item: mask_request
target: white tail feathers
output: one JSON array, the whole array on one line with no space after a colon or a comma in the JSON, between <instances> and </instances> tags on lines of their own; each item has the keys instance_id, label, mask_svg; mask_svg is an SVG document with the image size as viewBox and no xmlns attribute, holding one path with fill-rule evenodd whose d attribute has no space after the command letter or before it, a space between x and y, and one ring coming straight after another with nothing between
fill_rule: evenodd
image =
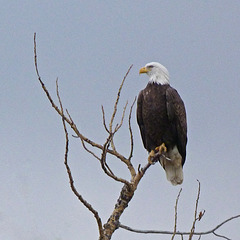
<instances>
[{"instance_id":1,"label":"white tail feathers","mask_svg":"<svg viewBox=\"0 0 240 240\"><path fill-rule=\"evenodd\" d=\"M173 186L180 184L182 184L183 180L183 173L182 162L182 158L178 151L177 147L175 146L174 148L170 150L166 153L166 157L162 156L160 159L160 163L164 169L166 173L167 180L171 182Z\"/></svg>"},{"instance_id":2,"label":"white tail feathers","mask_svg":"<svg viewBox=\"0 0 240 240\"><path fill-rule=\"evenodd\" d=\"M183 173L182 166L176 167L174 165L170 164L166 166L165 167L165 168L167 180L171 182L173 186L180 184L182 184L183 180Z\"/></svg>"}]
</instances>

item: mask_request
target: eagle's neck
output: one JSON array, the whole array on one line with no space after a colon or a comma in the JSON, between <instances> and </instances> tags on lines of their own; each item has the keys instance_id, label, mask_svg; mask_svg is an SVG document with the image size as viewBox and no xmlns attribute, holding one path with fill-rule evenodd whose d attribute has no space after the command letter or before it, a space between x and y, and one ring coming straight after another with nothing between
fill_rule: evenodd
<instances>
[{"instance_id":1,"label":"eagle's neck","mask_svg":"<svg viewBox=\"0 0 240 240\"><path fill-rule=\"evenodd\" d=\"M163 85L170 84L169 79L169 78L168 74L162 73L160 74L155 74L151 75L149 79L149 83L154 83Z\"/></svg>"}]
</instances>

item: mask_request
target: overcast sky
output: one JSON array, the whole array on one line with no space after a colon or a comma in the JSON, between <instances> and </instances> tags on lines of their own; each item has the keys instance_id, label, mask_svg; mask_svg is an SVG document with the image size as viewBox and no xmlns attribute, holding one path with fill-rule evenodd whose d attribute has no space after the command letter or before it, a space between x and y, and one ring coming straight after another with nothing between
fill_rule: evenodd
<instances>
[{"instance_id":1,"label":"overcast sky","mask_svg":"<svg viewBox=\"0 0 240 240\"><path fill-rule=\"evenodd\" d=\"M101 106L104 105L107 120L109 120L119 85L129 66L134 64L122 91L117 122L121 117L121 111L126 101L132 102L134 98L147 83L147 76L137 74L140 68L150 61L157 61L166 66L170 73L170 84L178 90L186 105L188 122L188 135L187 158L184 167L184 177L178 215L178 231L189 231L192 223L198 184L197 179L201 182L201 191L199 210L206 210L204 217L197 225L196 231L209 230L224 220L240 213L240 183L239 179L240 167L240 106L240 2L231 0L191 1L145 1L141 0L125 1L16 1L1 1L0 16L0 78L1 83L0 106L1 110L0 125L0 238L6 240L57 240L98 239L98 231L96 221L92 215L71 192L67 175L63 162L65 141L61 120L51 107L38 82L34 68L33 49L33 33L37 33L38 64L41 77L56 101L55 82L57 77L64 107L68 109L82 133L93 140L101 144L105 142L107 135L102 125ZM160 165L156 164L150 168L142 180L133 199L120 219L122 224L141 229L172 230L174 223L174 208L175 200L180 188L172 186L166 179L165 174ZM69 164L71 166L77 189L99 212L104 223L113 210L122 185L105 176L96 159L84 152L78 139L70 138ZM143 147L135 116L136 105L132 119L134 138L134 150L133 163L135 167L147 162L147 152ZM170 239L169 236L135 234L119 228L111 239L143 240ZM117 147L122 154L129 154L129 135L126 122L116 139ZM225 225L218 232L235 240L239 239L240 218ZM117 175L130 179L127 170L117 159L111 158L107 161ZM212 240L215 236L202 236L202 240Z\"/></svg>"}]
</instances>

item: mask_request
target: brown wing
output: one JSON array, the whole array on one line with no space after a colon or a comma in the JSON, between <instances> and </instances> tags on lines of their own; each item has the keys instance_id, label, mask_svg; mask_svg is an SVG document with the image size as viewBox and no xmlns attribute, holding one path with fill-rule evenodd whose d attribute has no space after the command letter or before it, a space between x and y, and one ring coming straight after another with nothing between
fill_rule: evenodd
<instances>
[{"instance_id":1,"label":"brown wing","mask_svg":"<svg viewBox=\"0 0 240 240\"><path fill-rule=\"evenodd\" d=\"M182 165L184 164L186 156L187 133L187 127L186 112L185 108L184 103L181 98L177 91L173 88L169 87L166 92L167 107L167 111L169 120L175 124L177 133L177 146L180 154L181 154L183 161Z\"/></svg>"},{"instance_id":2,"label":"brown wing","mask_svg":"<svg viewBox=\"0 0 240 240\"><path fill-rule=\"evenodd\" d=\"M142 114L142 106L143 96L143 92L142 90L139 94L137 101L137 123L138 123L141 135L143 144L146 149L146 139L145 130Z\"/></svg>"}]
</instances>

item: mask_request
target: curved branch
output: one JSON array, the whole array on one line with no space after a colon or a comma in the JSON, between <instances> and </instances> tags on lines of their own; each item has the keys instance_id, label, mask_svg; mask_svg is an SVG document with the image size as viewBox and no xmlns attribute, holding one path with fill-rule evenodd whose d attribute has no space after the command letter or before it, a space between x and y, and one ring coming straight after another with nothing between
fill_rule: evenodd
<instances>
[{"instance_id":1,"label":"curved branch","mask_svg":"<svg viewBox=\"0 0 240 240\"><path fill-rule=\"evenodd\" d=\"M65 139L66 143L65 148L65 158L64 163L68 174L70 185L71 188L73 192L77 197L82 204L91 212L92 212L97 222L98 227L100 236L103 236L103 228L101 219L98 213L82 196L77 190L75 187L73 178L70 167L69 168L68 161L69 142L68 134L66 126L64 117L62 117L62 121L64 129L65 135ZM58 98L61 110L62 114L63 112L63 108L61 100L59 93L58 86L58 82L56 81L57 96Z\"/></svg>"},{"instance_id":2,"label":"curved branch","mask_svg":"<svg viewBox=\"0 0 240 240\"><path fill-rule=\"evenodd\" d=\"M57 112L60 116L64 117L64 120L68 122L70 125L70 120L66 118L60 110L56 105L52 99L49 92L48 91L43 82L41 79L38 69L37 60L36 43L36 33L34 33L34 58L35 68L38 78L39 81L50 102L52 106Z\"/></svg>"},{"instance_id":3,"label":"curved branch","mask_svg":"<svg viewBox=\"0 0 240 240\"><path fill-rule=\"evenodd\" d=\"M105 114L103 106L101 106L103 119L103 124L105 129L109 134L110 132L107 127L106 125Z\"/></svg>"},{"instance_id":4,"label":"curved branch","mask_svg":"<svg viewBox=\"0 0 240 240\"><path fill-rule=\"evenodd\" d=\"M100 162L101 162L101 166L105 173L110 177L119 182L121 182L125 184L130 188L131 188L131 184L126 180L122 178L118 177L114 174L113 173L107 165L107 169L106 166L106 158L107 150L111 141L112 135L110 134L105 143L103 147L102 156Z\"/></svg>"}]
</instances>

